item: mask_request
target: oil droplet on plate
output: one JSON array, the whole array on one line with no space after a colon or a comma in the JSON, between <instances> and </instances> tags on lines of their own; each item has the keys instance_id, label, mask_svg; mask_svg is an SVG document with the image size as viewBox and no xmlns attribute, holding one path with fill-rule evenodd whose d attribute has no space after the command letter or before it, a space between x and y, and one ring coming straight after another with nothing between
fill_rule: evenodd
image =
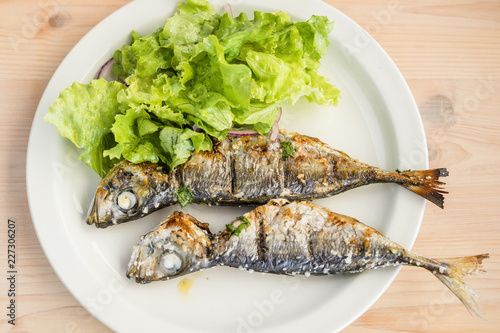
<instances>
[{"instance_id":1,"label":"oil droplet on plate","mask_svg":"<svg viewBox=\"0 0 500 333\"><path fill-rule=\"evenodd\" d=\"M185 296L189 296L189 292L193 285L193 280L192 280L189 278L183 278L178 284L178 289L181 294Z\"/></svg>"}]
</instances>

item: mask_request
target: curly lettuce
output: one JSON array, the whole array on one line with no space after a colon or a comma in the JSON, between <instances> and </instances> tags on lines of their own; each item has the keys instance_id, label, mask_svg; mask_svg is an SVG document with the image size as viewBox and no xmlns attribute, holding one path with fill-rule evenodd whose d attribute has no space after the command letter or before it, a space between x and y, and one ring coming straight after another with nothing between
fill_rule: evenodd
<instances>
[{"instance_id":1,"label":"curly lettuce","mask_svg":"<svg viewBox=\"0 0 500 333\"><path fill-rule=\"evenodd\" d=\"M286 12L267 13L256 11L251 21L244 12L236 17L227 14L216 14L206 0L188 0L179 4L173 17L168 18L164 26L147 36L141 36L133 30L131 42L115 52L113 70L126 84L96 80L86 84L76 83L65 90L50 109L45 120L55 125L61 134L83 149L80 158L102 176L119 160L124 159L137 163L145 161L167 164L171 169L185 162L193 151L212 149L211 137L222 140L232 128L252 128L264 135L272 128L280 105L293 105L301 96L320 105L336 105L341 93L317 71L329 45L328 34L332 31L333 23L323 16L312 16L307 22L293 22ZM203 131L199 132L192 131L194 124Z\"/></svg>"},{"instance_id":2,"label":"curly lettuce","mask_svg":"<svg viewBox=\"0 0 500 333\"><path fill-rule=\"evenodd\" d=\"M49 110L45 117L46 121L55 125L60 134L69 139L79 148L83 149L79 157L84 162L93 169L102 177L107 173L113 164L118 162L104 156L103 151L116 145L111 128L115 121L115 117L121 113L120 105L117 100L117 94L126 86L117 82L108 82L102 78L87 84L75 83L61 92L59 96Z\"/></svg>"}]
</instances>

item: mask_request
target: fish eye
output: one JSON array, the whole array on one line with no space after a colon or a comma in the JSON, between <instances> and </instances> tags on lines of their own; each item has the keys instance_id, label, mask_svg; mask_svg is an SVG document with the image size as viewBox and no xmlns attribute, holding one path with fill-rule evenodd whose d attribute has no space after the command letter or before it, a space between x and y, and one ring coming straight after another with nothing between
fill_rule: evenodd
<instances>
[{"instance_id":1,"label":"fish eye","mask_svg":"<svg viewBox=\"0 0 500 333\"><path fill-rule=\"evenodd\" d=\"M138 202L136 194L129 189L125 189L127 190L124 190L117 196L116 203L121 210L126 213L130 211L135 208L136 208Z\"/></svg>"},{"instance_id":2,"label":"fish eye","mask_svg":"<svg viewBox=\"0 0 500 333\"><path fill-rule=\"evenodd\" d=\"M162 256L160 260L160 266L163 271L168 274L174 274L178 273L181 269L183 265L183 260L181 256L177 252L169 250L165 252Z\"/></svg>"}]
</instances>

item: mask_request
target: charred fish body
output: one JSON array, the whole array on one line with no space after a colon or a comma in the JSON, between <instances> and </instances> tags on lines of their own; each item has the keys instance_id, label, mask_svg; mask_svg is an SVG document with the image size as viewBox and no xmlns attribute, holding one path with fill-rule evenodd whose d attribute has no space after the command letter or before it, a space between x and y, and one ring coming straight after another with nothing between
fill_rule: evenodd
<instances>
[{"instance_id":1,"label":"charred fish body","mask_svg":"<svg viewBox=\"0 0 500 333\"><path fill-rule=\"evenodd\" d=\"M291 275L328 275L346 273L355 273L378 267L405 265L422 267L431 272L451 290L465 305L473 313L478 314L477 297L463 282L462 278L479 270L482 260L488 257L488 254L452 259L429 259L408 251L383 236L375 230L352 218L334 213L325 208L306 202L290 202L284 199L273 199L268 204L258 207L228 225L226 230L213 236L206 224L201 223L189 215L176 212L149 233L141 237L141 242L135 246L128 267L127 278L135 278L136 282L145 283L173 278L204 269L222 265L252 271Z\"/></svg>"},{"instance_id":2,"label":"charred fish body","mask_svg":"<svg viewBox=\"0 0 500 333\"><path fill-rule=\"evenodd\" d=\"M184 196L184 203L189 202L223 205L252 205L263 204L274 198L284 198L290 200L302 200L329 197L353 188L372 183L396 183L420 195L442 208L444 201L441 178L448 175L446 169L438 169L421 171L389 172L360 162L314 138L282 130L275 142L264 136L227 137L224 141L216 142L211 151L194 153L186 163L167 173L160 165L149 163L134 164L125 160L117 164L99 184L86 222L102 228L140 218L163 207L175 204Z\"/></svg>"}]
</instances>

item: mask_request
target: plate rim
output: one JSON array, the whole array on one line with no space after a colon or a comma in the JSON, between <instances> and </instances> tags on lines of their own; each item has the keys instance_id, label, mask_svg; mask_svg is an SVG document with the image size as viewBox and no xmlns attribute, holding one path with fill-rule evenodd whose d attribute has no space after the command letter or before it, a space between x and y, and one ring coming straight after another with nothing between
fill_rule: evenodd
<instances>
[{"instance_id":1,"label":"plate rim","mask_svg":"<svg viewBox=\"0 0 500 333\"><path fill-rule=\"evenodd\" d=\"M155 3L159 1L155 0L150 0L140 3L136 0L120 8L109 15L95 26L80 39L68 53L58 67L49 81L41 98L34 117L31 128L27 147L26 168L26 187L30 213L36 234L45 255L58 277L75 299L90 312L91 312L85 304L83 297L68 279L68 275L56 261L53 255L52 250L47 244L46 236L41 224L35 222L36 218L35 210L39 208L34 203L34 195L30 180L33 179L33 161L34 157L32 140L34 140L34 132L35 122L45 114L46 110L39 111L42 103L47 97L47 92L60 73L61 70L78 50L79 46L94 35L105 25L112 20L121 16L123 12L130 10L136 6L142 5L146 2ZM367 32L352 19L331 5L318 0L315 0L315 5L323 6L345 20L361 31L365 33L370 43L370 47L375 47L384 60L390 68L391 76L398 81L396 85L400 86L410 98L409 101L411 104L410 108L417 111L412 113L416 117L414 120L423 141L422 151L425 156L425 168L428 168L428 155L425 132L416 102L406 81L394 62L391 58L378 42ZM349 325L370 308L380 297L384 293L400 271L401 267L394 269L393 273L374 298L355 315L341 327L338 329L341 330ZM405 246L409 251L414 243L421 225L426 204L426 202L422 201L418 210L416 218L419 222L410 240L409 244ZM106 318L104 313L92 314L100 321L111 329L118 329L119 327L108 318ZM277 2L285 2L284 0L280 0ZM183 327L188 332L189 330Z\"/></svg>"}]
</instances>

